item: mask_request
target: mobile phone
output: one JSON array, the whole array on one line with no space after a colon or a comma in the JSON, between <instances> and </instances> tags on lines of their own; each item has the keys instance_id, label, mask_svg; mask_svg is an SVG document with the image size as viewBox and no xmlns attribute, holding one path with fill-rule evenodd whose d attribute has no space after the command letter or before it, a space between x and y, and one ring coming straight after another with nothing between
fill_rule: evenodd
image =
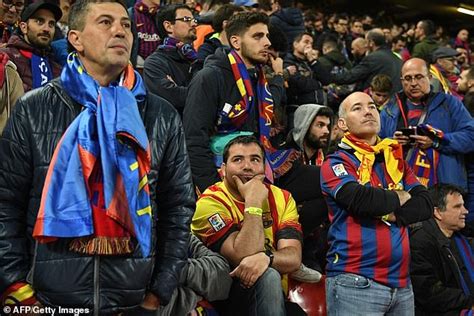
<instances>
[{"instance_id":1,"label":"mobile phone","mask_svg":"<svg viewBox=\"0 0 474 316\"><path fill-rule=\"evenodd\" d=\"M407 128L402 128L398 129L398 131L403 132L401 133L405 136L415 135L418 134L415 132L417 132L416 128L413 128L409 127Z\"/></svg>"}]
</instances>

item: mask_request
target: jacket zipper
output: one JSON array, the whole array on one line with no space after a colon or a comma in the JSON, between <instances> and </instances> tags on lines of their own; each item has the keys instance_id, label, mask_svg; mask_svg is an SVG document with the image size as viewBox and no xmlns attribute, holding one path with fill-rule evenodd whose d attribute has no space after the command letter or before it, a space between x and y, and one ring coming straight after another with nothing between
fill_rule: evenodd
<instances>
[{"instance_id":1,"label":"jacket zipper","mask_svg":"<svg viewBox=\"0 0 474 316\"><path fill-rule=\"evenodd\" d=\"M99 272L100 256L96 255L94 257L94 308L94 316L99 316L100 312L99 313L100 307L99 284Z\"/></svg>"}]
</instances>

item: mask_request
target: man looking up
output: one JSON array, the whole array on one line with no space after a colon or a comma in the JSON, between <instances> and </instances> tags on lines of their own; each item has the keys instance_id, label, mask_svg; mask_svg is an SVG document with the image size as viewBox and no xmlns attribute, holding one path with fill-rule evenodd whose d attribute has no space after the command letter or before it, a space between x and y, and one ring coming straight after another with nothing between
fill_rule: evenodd
<instances>
[{"instance_id":1,"label":"man looking up","mask_svg":"<svg viewBox=\"0 0 474 316\"><path fill-rule=\"evenodd\" d=\"M328 234L329 245L326 284L327 306L328 315L350 315L356 310L360 315L373 314L413 315L414 306L413 293L409 277L409 246L407 225L429 218L432 212L432 206L427 189L420 184L403 158L402 148L395 140L379 138L380 122L378 109L370 96L361 92L355 92L348 96L340 105L338 125L345 133L337 151L326 159L321 169L321 186L327 202L331 224Z\"/></svg>"},{"instance_id":2,"label":"man looking up","mask_svg":"<svg viewBox=\"0 0 474 316\"><path fill-rule=\"evenodd\" d=\"M11 36L6 47L2 50L7 53L11 61L15 63L18 73L22 79L25 92L42 86L52 79L59 76L61 69L60 65L55 62L53 58L51 46L55 31L56 22L61 18L62 14L60 9L57 5L41 0L30 5L24 9L19 26L21 34Z\"/></svg>"},{"instance_id":3,"label":"man looking up","mask_svg":"<svg viewBox=\"0 0 474 316\"><path fill-rule=\"evenodd\" d=\"M188 257L189 225L194 207L194 193L180 118L169 103L145 90L141 77L129 64L132 41L131 23L124 2L111 1L77 0L70 10L68 40L74 49L59 79L30 93L18 101L0 140L0 227L0 292L4 304L71 306L87 308L95 315L116 314L139 305L154 310L170 301ZM131 315L141 315L138 310Z\"/></svg>"},{"instance_id":4,"label":"man looking up","mask_svg":"<svg viewBox=\"0 0 474 316\"><path fill-rule=\"evenodd\" d=\"M208 247L224 256L234 269L231 273L234 283L229 294L227 315L286 315L283 290L287 291L287 274L297 270L301 263L301 229L295 202L289 192L264 183L264 150L254 136L238 136L225 145L222 169L224 176L222 181L211 186L203 193L198 201L191 227L193 231ZM282 277L285 285L282 289Z\"/></svg>"}]
</instances>

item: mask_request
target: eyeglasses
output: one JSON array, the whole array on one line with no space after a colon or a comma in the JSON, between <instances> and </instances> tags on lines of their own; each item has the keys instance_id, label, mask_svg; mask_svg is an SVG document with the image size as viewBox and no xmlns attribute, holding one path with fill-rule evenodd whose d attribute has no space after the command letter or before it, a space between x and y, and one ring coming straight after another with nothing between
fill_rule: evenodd
<instances>
[{"instance_id":1,"label":"eyeglasses","mask_svg":"<svg viewBox=\"0 0 474 316\"><path fill-rule=\"evenodd\" d=\"M17 11L19 11L23 10L24 6L25 6L24 2L17 2L15 3L3 0L2 5L6 8L10 9L14 6L15 7Z\"/></svg>"},{"instance_id":2,"label":"eyeglasses","mask_svg":"<svg viewBox=\"0 0 474 316\"><path fill-rule=\"evenodd\" d=\"M409 75L399 78L403 81L410 82L410 83L414 80L415 82L419 82L420 81L426 77L427 76L422 74L418 74L413 76Z\"/></svg>"},{"instance_id":3,"label":"eyeglasses","mask_svg":"<svg viewBox=\"0 0 474 316\"><path fill-rule=\"evenodd\" d=\"M198 20L192 17L186 16L181 18L176 18L173 20L178 21L182 21L187 23L192 22L197 24L198 22Z\"/></svg>"}]
</instances>

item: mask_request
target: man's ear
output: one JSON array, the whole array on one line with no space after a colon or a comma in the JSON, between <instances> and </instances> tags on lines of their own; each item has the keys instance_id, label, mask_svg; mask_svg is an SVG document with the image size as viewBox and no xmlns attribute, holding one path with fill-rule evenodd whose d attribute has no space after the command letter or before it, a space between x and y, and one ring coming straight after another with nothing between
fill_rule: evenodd
<instances>
[{"instance_id":1,"label":"man's ear","mask_svg":"<svg viewBox=\"0 0 474 316\"><path fill-rule=\"evenodd\" d=\"M241 48L241 40L240 36L236 35L234 35L230 37L230 39L229 43L233 49L234 48L236 50L240 50Z\"/></svg>"},{"instance_id":2,"label":"man's ear","mask_svg":"<svg viewBox=\"0 0 474 316\"><path fill-rule=\"evenodd\" d=\"M172 22L168 21L165 20L163 23L163 27L165 31L169 34L173 33L174 28L174 24Z\"/></svg>"},{"instance_id":3,"label":"man's ear","mask_svg":"<svg viewBox=\"0 0 474 316\"><path fill-rule=\"evenodd\" d=\"M221 164L221 168L220 169L223 177L225 177L226 173L226 164L224 162Z\"/></svg>"},{"instance_id":4,"label":"man's ear","mask_svg":"<svg viewBox=\"0 0 474 316\"><path fill-rule=\"evenodd\" d=\"M440 221L442 221L442 215L440 209L438 207L434 207L433 217L437 220Z\"/></svg>"},{"instance_id":5,"label":"man's ear","mask_svg":"<svg viewBox=\"0 0 474 316\"><path fill-rule=\"evenodd\" d=\"M70 44L74 47L76 51L80 53L84 50L81 36L81 32L76 30L69 30L67 37L68 40Z\"/></svg>"},{"instance_id":6,"label":"man's ear","mask_svg":"<svg viewBox=\"0 0 474 316\"><path fill-rule=\"evenodd\" d=\"M337 124L338 128L342 130L344 132L346 132L348 129L346 122L347 121L343 118L339 118L337 122Z\"/></svg>"},{"instance_id":7,"label":"man's ear","mask_svg":"<svg viewBox=\"0 0 474 316\"><path fill-rule=\"evenodd\" d=\"M20 30L23 35L26 35L28 30L27 22L20 22L19 26Z\"/></svg>"}]
</instances>

